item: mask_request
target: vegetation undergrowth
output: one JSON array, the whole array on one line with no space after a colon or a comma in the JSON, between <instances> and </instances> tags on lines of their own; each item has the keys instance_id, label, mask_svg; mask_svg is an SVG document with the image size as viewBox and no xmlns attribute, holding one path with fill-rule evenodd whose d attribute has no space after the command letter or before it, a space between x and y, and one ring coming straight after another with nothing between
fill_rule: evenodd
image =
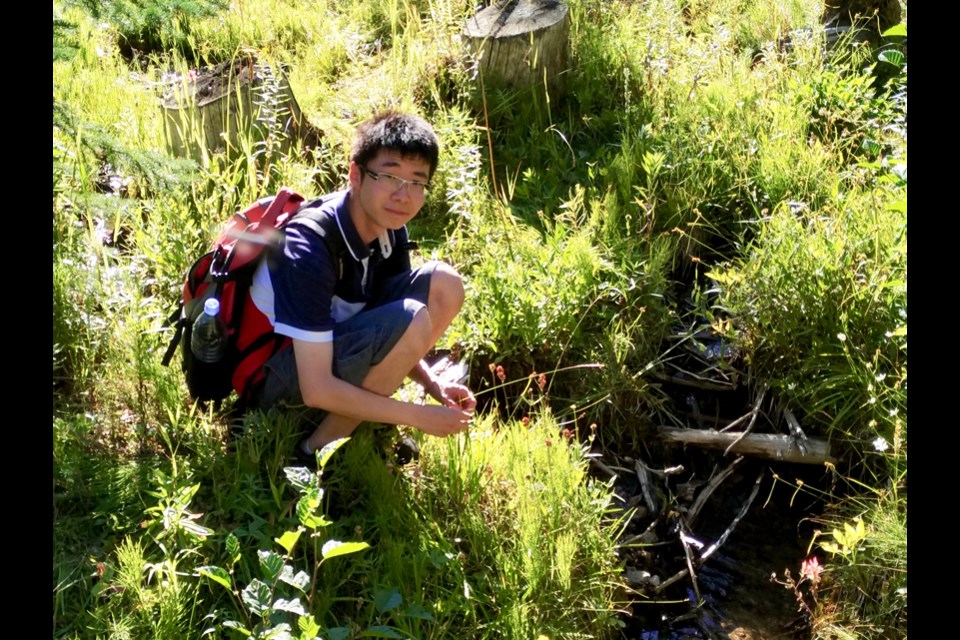
<instances>
[{"instance_id":1,"label":"vegetation undergrowth","mask_svg":"<svg viewBox=\"0 0 960 640\"><path fill-rule=\"evenodd\" d=\"M703 330L732 344L750 389L769 388L775 407L792 411L809 436L830 440L840 481L833 487L801 487L823 498L808 562L785 577L815 638L906 637L906 17L868 45L850 37L829 44L817 29L822 2L568 1L570 60L563 93L488 86L461 32L474 4L449 0L402 0L230 3L57 0L54 4L53 229L54 637L271 637L560 638L613 637L630 595L621 578L616 542L623 521L608 511L612 488L590 478L587 453L648 449L655 425L680 419L661 377L674 340ZM285 185L312 195L341 187L352 127L386 106L419 112L435 123L443 153L426 206L410 228L420 245L416 260L447 259L465 275L466 306L440 345L466 361L484 410L469 437L423 441L420 465L398 469L383 452L382 438L367 424L325 460L325 478L287 468L298 427L284 414L250 414L239 424L226 411L191 404L176 363L161 365L184 273L234 210ZM199 118L175 124L196 155L176 157L165 99L211 65L254 59L271 77L242 108L248 125L210 149ZM293 136L283 115L289 104L294 95L312 136Z\"/></svg>"}]
</instances>

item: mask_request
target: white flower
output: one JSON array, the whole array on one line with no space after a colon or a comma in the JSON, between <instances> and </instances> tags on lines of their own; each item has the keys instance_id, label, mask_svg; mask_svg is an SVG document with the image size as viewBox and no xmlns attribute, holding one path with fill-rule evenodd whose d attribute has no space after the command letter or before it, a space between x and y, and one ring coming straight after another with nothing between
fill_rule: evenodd
<instances>
[{"instance_id":1,"label":"white flower","mask_svg":"<svg viewBox=\"0 0 960 640\"><path fill-rule=\"evenodd\" d=\"M877 437L872 443L875 450L879 452L883 452L889 449L889 445L886 440L882 437Z\"/></svg>"},{"instance_id":2,"label":"white flower","mask_svg":"<svg viewBox=\"0 0 960 640\"><path fill-rule=\"evenodd\" d=\"M842 342L846 341L846 337L845 333L841 333L843 332L837 334L837 338Z\"/></svg>"}]
</instances>

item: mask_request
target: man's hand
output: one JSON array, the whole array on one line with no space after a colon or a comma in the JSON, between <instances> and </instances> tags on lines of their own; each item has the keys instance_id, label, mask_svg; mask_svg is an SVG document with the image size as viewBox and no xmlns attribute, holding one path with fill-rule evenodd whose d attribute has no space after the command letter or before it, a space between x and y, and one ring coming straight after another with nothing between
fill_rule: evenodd
<instances>
[{"instance_id":1,"label":"man's hand","mask_svg":"<svg viewBox=\"0 0 960 640\"><path fill-rule=\"evenodd\" d=\"M423 405L417 408L423 418L413 425L429 435L444 437L458 433L468 428L472 417L468 412L443 406L431 405Z\"/></svg>"},{"instance_id":2,"label":"man's hand","mask_svg":"<svg viewBox=\"0 0 960 640\"><path fill-rule=\"evenodd\" d=\"M458 383L445 381L441 379L436 379L430 386L431 396L444 405L451 408L459 409L469 414L473 413L476 407L476 399L468 387Z\"/></svg>"}]
</instances>

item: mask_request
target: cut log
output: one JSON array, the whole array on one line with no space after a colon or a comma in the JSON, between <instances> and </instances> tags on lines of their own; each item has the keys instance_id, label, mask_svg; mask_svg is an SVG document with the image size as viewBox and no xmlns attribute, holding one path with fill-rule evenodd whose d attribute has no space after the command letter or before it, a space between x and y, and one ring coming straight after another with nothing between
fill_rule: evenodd
<instances>
[{"instance_id":1,"label":"cut log","mask_svg":"<svg viewBox=\"0 0 960 640\"><path fill-rule=\"evenodd\" d=\"M170 151L180 157L192 157L202 164L210 154L225 150L234 151L240 149L244 137L253 144L262 143L272 136L279 150L286 151L296 139L306 146L318 146L320 133L305 120L284 73L258 61L254 55L239 57L193 74L167 91L162 103L167 144Z\"/></svg>"},{"instance_id":2,"label":"cut log","mask_svg":"<svg viewBox=\"0 0 960 640\"><path fill-rule=\"evenodd\" d=\"M723 433L710 429L683 429L661 426L657 432L667 441L715 449L730 449L729 453L758 457L785 462L820 465L828 462L833 463L837 462L830 455L830 445L826 440L815 438L807 438L804 443L806 451L802 452L792 437L784 435L772 434L748 434L744 436L735 432Z\"/></svg>"},{"instance_id":3,"label":"cut log","mask_svg":"<svg viewBox=\"0 0 960 640\"><path fill-rule=\"evenodd\" d=\"M510 88L524 88L545 82L550 95L558 95L565 86L563 73L568 67L569 7L558 0L510 0L490 5L467 20L463 33L473 52L480 57L480 71L485 84Z\"/></svg>"}]
</instances>

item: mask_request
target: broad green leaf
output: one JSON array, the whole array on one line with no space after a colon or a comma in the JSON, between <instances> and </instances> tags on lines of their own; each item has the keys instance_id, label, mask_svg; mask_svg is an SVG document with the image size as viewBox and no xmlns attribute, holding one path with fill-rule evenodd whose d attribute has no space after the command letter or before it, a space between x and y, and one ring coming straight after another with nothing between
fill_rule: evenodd
<instances>
[{"instance_id":1,"label":"broad green leaf","mask_svg":"<svg viewBox=\"0 0 960 640\"><path fill-rule=\"evenodd\" d=\"M876 155L880 153L881 149L881 145L874 140L870 139L864 139L861 145L863 149L867 152L872 155Z\"/></svg>"},{"instance_id":2,"label":"broad green leaf","mask_svg":"<svg viewBox=\"0 0 960 640\"><path fill-rule=\"evenodd\" d=\"M328 526L333 522L322 516L308 515L300 521L307 527L312 530Z\"/></svg>"},{"instance_id":3,"label":"broad green leaf","mask_svg":"<svg viewBox=\"0 0 960 640\"><path fill-rule=\"evenodd\" d=\"M308 640L313 640L318 634L320 630L320 627L315 620L312 615L303 615L297 619L298 627L301 633L301 638Z\"/></svg>"},{"instance_id":4,"label":"broad green leaf","mask_svg":"<svg viewBox=\"0 0 960 640\"><path fill-rule=\"evenodd\" d=\"M263 611L269 607L271 594L270 587L256 578L242 591L242 600L251 612L262 617Z\"/></svg>"},{"instance_id":5,"label":"broad green leaf","mask_svg":"<svg viewBox=\"0 0 960 640\"><path fill-rule=\"evenodd\" d=\"M231 578L228 572L221 567L213 566L202 566L197 569L200 574L207 577L226 588L228 591L232 590Z\"/></svg>"},{"instance_id":6,"label":"broad green leaf","mask_svg":"<svg viewBox=\"0 0 960 640\"><path fill-rule=\"evenodd\" d=\"M389 627L381 625L374 625L369 627L360 634L360 637L391 638L404 638L401 634Z\"/></svg>"},{"instance_id":7,"label":"broad green leaf","mask_svg":"<svg viewBox=\"0 0 960 640\"><path fill-rule=\"evenodd\" d=\"M902 52L896 49L892 49L881 52L878 56L878 59L894 66L898 68L902 68L904 60L904 56Z\"/></svg>"},{"instance_id":8,"label":"broad green leaf","mask_svg":"<svg viewBox=\"0 0 960 640\"><path fill-rule=\"evenodd\" d=\"M298 598L288 600L280 598L273 603L273 608L276 610L286 611L300 615L306 615L306 611Z\"/></svg>"},{"instance_id":9,"label":"broad green leaf","mask_svg":"<svg viewBox=\"0 0 960 640\"><path fill-rule=\"evenodd\" d=\"M310 576L302 570L295 574L294 575L293 569L289 564L285 564L278 579L292 586L303 592L310 581Z\"/></svg>"},{"instance_id":10,"label":"broad green leaf","mask_svg":"<svg viewBox=\"0 0 960 640\"><path fill-rule=\"evenodd\" d=\"M284 467L283 470L289 482L299 491L305 491L310 487L314 487L317 479L317 475L305 467Z\"/></svg>"},{"instance_id":11,"label":"broad green leaf","mask_svg":"<svg viewBox=\"0 0 960 640\"><path fill-rule=\"evenodd\" d=\"M262 576L267 583L273 583L277 578L284 564L284 558L275 552L266 550L259 550L258 555Z\"/></svg>"},{"instance_id":12,"label":"broad green leaf","mask_svg":"<svg viewBox=\"0 0 960 640\"><path fill-rule=\"evenodd\" d=\"M230 558L230 564L233 565L238 561L241 555L240 546L237 536L230 532L226 537L225 546Z\"/></svg>"},{"instance_id":13,"label":"broad green leaf","mask_svg":"<svg viewBox=\"0 0 960 640\"><path fill-rule=\"evenodd\" d=\"M340 438L324 446L319 453L319 468L323 469L333 454L344 444L350 439L348 438Z\"/></svg>"},{"instance_id":14,"label":"broad green leaf","mask_svg":"<svg viewBox=\"0 0 960 640\"><path fill-rule=\"evenodd\" d=\"M395 587L390 589L384 589L377 592L374 597L374 604L379 613L383 613L399 607L402 603L402 595Z\"/></svg>"},{"instance_id":15,"label":"broad green leaf","mask_svg":"<svg viewBox=\"0 0 960 640\"><path fill-rule=\"evenodd\" d=\"M303 529L299 528L295 531L287 531L279 538L275 538L275 541L286 550L289 555L292 551L302 533Z\"/></svg>"},{"instance_id":16,"label":"broad green leaf","mask_svg":"<svg viewBox=\"0 0 960 640\"><path fill-rule=\"evenodd\" d=\"M293 640L293 636L291 634L292 629L288 623L280 623L266 630L263 636L260 636L265 640Z\"/></svg>"},{"instance_id":17,"label":"broad green leaf","mask_svg":"<svg viewBox=\"0 0 960 640\"><path fill-rule=\"evenodd\" d=\"M329 540L322 547L321 552L324 559L345 555L360 551L370 547L369 543L363 542L345 542L334 540Z\"/></svg>"},{"instance_id":18,"label":"broad green leaf","mask_svg":"<svg viewBox=\"0 0 960 640\"><path fill-rule=\"evenodd\" d=\"M435 620L432 614L428 609L418 602L414 602L409 605L404 613L408 617L431 621Z\"/></svg>"},{"instance_id":19,"label":"broad green leaf","mask_svg":"<svg viewBox=\"0 0 960 640\"><path fill-rule=\"evenodd\" d=\"M326 640L346 640L350 635L350 629L347 627L335 627L329 628L326 632Z\"/></svg>"},{"instance_id":20,"label":"broad green leaf","mask_svg":"<svg viewBox=\"0 0 960 640\"><path fill-rule=\"evenodd\" d=\"M882 36L887 37L907 37L907 28L905 23L900 23L885 30L882 34Z\"/></svg>"}]
</instances>

